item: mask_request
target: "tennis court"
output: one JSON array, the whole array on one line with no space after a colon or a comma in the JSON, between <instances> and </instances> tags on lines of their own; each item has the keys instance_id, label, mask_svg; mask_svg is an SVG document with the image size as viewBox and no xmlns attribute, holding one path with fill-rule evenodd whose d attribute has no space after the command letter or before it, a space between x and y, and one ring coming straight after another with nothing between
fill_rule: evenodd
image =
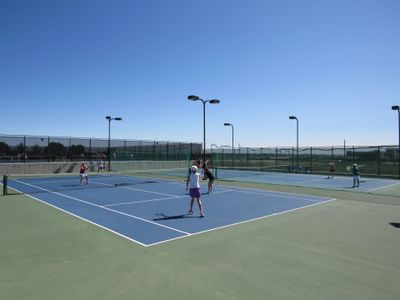
<instances>
[{"instance_id":1,"label":"tennis court","mask_svg":"<svg viewBox=\"0 0 400 300\"><path fill-rule=\"evenodd\" d=\"M122 174L102 176L91 174L89 185L80 186L78 176L26 177L8 181L10 194L0 198L0 264L0 299L11 299L232 299L394 299L399 299L398 279L400 275L400 260L398 255L400 219L400 187L395 184L369 192L359 189L318 188L295 185L274 184L245 180L217 181L213 193L202 195L206 216L201 219L196 206L193 215L187 215L189 202L182 176L158 177L126 176ZM202 180L202 189L204 194L206 184Z\"/></svg>"},{"instance_id":2,"label":"tennis court","mask_svg":"<svg viewBox=\"0 0 400 300\"><path fill-rule=\"evenodd\" d=\"M399 180L362 177L360 180L360 186L356 188L353 188L353 180L351 176L336 176L332 179L327 179L326 175L303 174L287 173L263 172L228 170L221 169L217 171L220 179L227 180L246 181L266 183L312 187L334 189L348 189L358 191L371 192L375 190L386 188L390 186L400 184Z\"/></svg>"},{"instance_id":3,"label":"tennis court","mask_svg":"<svg viewBox=\"0 0 400 300\"><path fill-rule=\"evenodd\" d=\"M218 179L222 181L254 182L261 183L278 184L288 186L298 186L314 188L322 188L340 190L371 192L390 187L400 185L400 181L395 179L388 179L365 177L361 177L359 187L353 189L353 180L351 176L336 176L332 179L327 179L327 175L306 174L300 173L293 173L273 172L263 171L256 168L253 170L250 168L229 168L219 167L216 171ZM174 171L170 171L169 174L182 176L185 172L176 170Z\"/></svg>"},{"instance_id":4,"label":"tennis court","mask_svg":"<svg viewBox=\"0 0 400 300\"><path fill-rule=\"evenodd\" d=\"M329 198L322 197L230 187L216 187L213 193L207 194L206 189L202 191L202 199L208 215L204 218L200 218L198 214L188 215L189 197L185 191L185 186L183 182L124 175L114 175L110 176L93 175L88 185L81 185L77 176L34 177L25 177L10 179L7 187L25 194L31 194L33 198L126 238L144 246L148 246L217 229L315 205L333 200Z\"/></svg>"}]
</instances>

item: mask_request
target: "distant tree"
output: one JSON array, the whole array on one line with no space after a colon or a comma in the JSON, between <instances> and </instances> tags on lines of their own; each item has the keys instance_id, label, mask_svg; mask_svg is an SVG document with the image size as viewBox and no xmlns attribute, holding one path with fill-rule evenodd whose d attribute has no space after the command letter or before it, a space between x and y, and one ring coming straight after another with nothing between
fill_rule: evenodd
<instances>
[{"instance_id":1,"label":"distant tree","mask_svg":"<svg viewBox=\"0 0 400 300\"><path fill-rule=\"evenodd\" d=\"M34 155L38 155L42 153L42 150L43 148L36 144L33 147L32 145L31 152Z\"/></svg>"},{"instance_id":2,"label":"distant tree","mask_svg":"<svg viewBox=\"0 0 400 300\"><path fill-rule=\"evenodd\" d=\"M78 156L83 155L85 151L85 147L82 145L71 145L70 150L71 155L74 156Z\"/></svg>"},{"instance_id":3,"label":"distant tree","mask_svg":"<svg viewBox=\"0 0 400 300\"><path fill-rule=\"evenodd\" d=\"M3 142L0 142L0 153L4 153L7 154L10 150L10 148L8 144Z\"/></svg>"},{"instance_id":4,"label":"distant tree","mask_svg":"<svg viewBox=\"0 0 400 300\"><path fill-rule=\"evenodd\" d=\"M25 151L25 147L23 143L20 143L17 147L17 151L20 153L24 153Z\"/></svg>"},{"instance_id":5,"label":"distant tree","mask_svg":"<svg viewBox=\"0 0 400 300\"><path fill-rule=\"evenodd\" d=\"M60 143L55 142L51 142L50 144L49 142L47 149L49 156L50 157L51 157L53 161L58 157L62 157L66 153L66 149L64 145Z\"/></svg>"}]
</instances>

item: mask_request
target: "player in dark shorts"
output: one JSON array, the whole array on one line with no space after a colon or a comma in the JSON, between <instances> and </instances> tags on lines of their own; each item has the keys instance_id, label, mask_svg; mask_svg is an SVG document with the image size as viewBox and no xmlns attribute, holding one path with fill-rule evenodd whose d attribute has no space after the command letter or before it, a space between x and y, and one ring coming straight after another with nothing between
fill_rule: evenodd
<instances>
[{"instance_id":1,"label":"player in dark shorts","mask_svg":"<svg viewBox=\"0 0 400 300\"><path fill-rule=\"evenodd\" d=\"M360 179L360 174L358 166L355 162L352 167L353 183L353 188L358 187L359 187Z\"/></svg>"},{"instance_id":2,"label":"player in dark shorts","mask_svg":"<svg viewBox=\"0 0 400 300\"><path fill-rule=\"evenodd\" d=\"M333 163L335 162L330 162L329 167L329 173L327 179L331 179L329 178L333 179L336 168L335 164Z\"/></svg>"},{"instance_id":3,"label":"player in dark shorts","mask_svg":"<svg viewBox=\"0 0 400 300\"><path fill-rule=\"evenodd\" d=\"M213 189L213 183L215 179L214 175L212 173L208 168L209 167L205 167L204 170L205 179L206 178L208 178L208 193L212 193Z\"/></svg>"}]
</instances>

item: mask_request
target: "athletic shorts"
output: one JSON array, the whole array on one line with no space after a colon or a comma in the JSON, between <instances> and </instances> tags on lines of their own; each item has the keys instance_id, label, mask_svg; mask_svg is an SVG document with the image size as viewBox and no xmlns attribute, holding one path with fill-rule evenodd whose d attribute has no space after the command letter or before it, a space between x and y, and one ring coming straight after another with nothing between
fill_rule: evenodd
<instances>
[{"instance_id":1,"label":"athletic shorts","mask_svg":"<svg viewBox=\"0 0 400 300\"><path fill-rule=\"evenodd\" d=\"M200 193L200 188L190 188L189 191L189 195L193 198L200 198L201 194Z\"/></svg>"}]
</instances>

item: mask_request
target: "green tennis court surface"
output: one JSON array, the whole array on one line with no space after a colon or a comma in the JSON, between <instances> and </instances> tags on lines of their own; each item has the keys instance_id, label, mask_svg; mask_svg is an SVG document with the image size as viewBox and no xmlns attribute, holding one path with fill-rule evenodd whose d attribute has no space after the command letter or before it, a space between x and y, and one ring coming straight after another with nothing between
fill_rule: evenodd
<instances>
[{"instance_id":1,"label":"green tennis court surface","mask_svg":"<svg viewBox=\"0 0 400 300\"><path fill-rule=\"evenodd\" d=\"M266 184L229 182L229 185L336 198L335 201L280 215L214 231L146 248L34 200L24 195L0 196L0 299L271 299L399 299L400 249L400 191L397 185L369 193Z\"/></svg>"}]
</instances>

